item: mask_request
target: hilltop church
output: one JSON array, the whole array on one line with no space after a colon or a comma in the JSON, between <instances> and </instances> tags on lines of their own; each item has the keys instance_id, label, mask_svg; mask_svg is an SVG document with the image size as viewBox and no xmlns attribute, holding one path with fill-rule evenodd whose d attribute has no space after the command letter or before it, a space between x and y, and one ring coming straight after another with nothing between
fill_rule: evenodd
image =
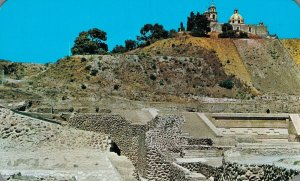
<instances>
[{"instance_id":1,"label":"hilltop church","mask_svg":"<svg viewBox=\"0 0 300 181\"><path fill-rule=\"evenodd\" d=\"M244 19L239 13L238 9L235 9L233 14L228 21L233 27L233 30L242 31L253 35L257 35L261 37L267 37L269 34L267 26L266 26L261 22L258 24L249 25L251 24L245 24L245 20ZM216 6L215 6L213 2L212 4L205 13L204 13L210 21L211 22L210 24L211 32L223 33L222 32L222 25L225 23L219 23L218 20L218 15Z\"/></svg>"}]
</instances>

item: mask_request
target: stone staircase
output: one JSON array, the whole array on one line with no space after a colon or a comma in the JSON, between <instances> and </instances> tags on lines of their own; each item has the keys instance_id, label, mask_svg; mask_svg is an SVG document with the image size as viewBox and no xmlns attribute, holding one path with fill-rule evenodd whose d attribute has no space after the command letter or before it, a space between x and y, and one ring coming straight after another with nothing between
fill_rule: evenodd
<instances>
[{"instance_id":1,"label":"stone staircase","mask_svg":"<svg viewBox=\"0 0 300 181\"><path fill-rule=\"evenodd\" d=\"M184 158L197 158L212 157L218 157L222 155L219 151L215 150L185 150L183 151L184 155Z\"/></svg>"}]
</instances>

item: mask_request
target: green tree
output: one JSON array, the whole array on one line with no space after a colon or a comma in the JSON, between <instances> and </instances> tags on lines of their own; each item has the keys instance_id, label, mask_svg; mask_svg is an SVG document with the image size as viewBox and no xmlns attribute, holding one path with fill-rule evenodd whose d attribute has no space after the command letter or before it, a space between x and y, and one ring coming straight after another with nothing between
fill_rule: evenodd
<instances>
[{"instance_id":1,"label":"green tree","mask_svg":"<svg viewBox=\"0 0 300 181\"><path fill-rule=\"evenodd\" d=\"M195 16L194 12L191 12L189 18L188 16L187 27L187 31L192 31L193 27L194 29L194 24Z\"/></svg>"},{"instance_id":2,"label":"green tree","mask_svg":"<svg viewBox=\"0 0 300 181\"><path fill-rule=\"evenodd\" d=\"M117 45L113 48L112 53L125 53L127 50L124 46L120 45Z\"/></svg>"},{"instance_id":3,"label":"green tree","mask_svg":"<svg viewBox=\"0 0 300 181\"><path fill-rule=\"evenodd\" d=\"M156 41L162 39L167 39L169 34L168 31L164 29L163 25L157 24L157 23L153 25L151 24L146 24L141 28L140 33L141 35L136 38L140 41L141 41L141 45L144 46L150 45L150 44L155 42Z\"/></svg>"},{"instance_id":4,"label":"green tree","mask_svg":"<svg viewBox=\"0 0 300 181\"><path fill-rule=\"evenodd\" d=\"M233 27L230 23L226 23L222 25L222 32L226 32L225 33L229 31L233 31Z\"/></svg>"},{"instance_id":5,"label":"green tree","mask_svg":"<svg viewBox=\"0 0 300 181\"><path fill-rule=\"evenodd\" d=\"M209 35L207 34L211 31L210 26L210 22L206 16L205 15L201 15L198 11L196 15L192 12L191 13L189 18L188 16L187 29L189 31L191 31L191 33L193 36L200 37L205 37Z\"/></svg>"},{"instance_id":6,"label":"green tree","mask_svg":"<svg viewBox=\"0 0 300 181\"><path fill-rule=\"evenodd\" d=\"M133 40L127 40L126 39L125 44L126 51L130 51L136 49L138 45L137 41Z\"/></svg>"},{"instance_id":7,"label":"green tree","mask_svg":"<svg viewBox=\"0 0 300 181\"><path fill-rule=\"evenodd\" d=\"M233 26L229 23L226 23L222 25L222 33L220 34L219 35L220 38L249 38L247 33L242 31L237 31L233 30Z\"/></svg>"},{"instance_id":8,"label":"green tree","mask_svg":"<svg viewBox=\"0 0 300 181\"><path fill-rule=\"evenodd\" d=\"M185 31L185 28L182 21L180 24L180 27L181 31Z\"/></svg>"},{"instance_id":9,"label":"green tree","mask_svg":"<svg viewBox=\"0 0 300 181\"><path fill-rule=\"evenodd\" d=\"M233 27L230 23L226 23L222 25L222 33L220 34L219 35L220 38L236 38L236 33L233 29Z\"/></svg>"},{"instance_id":10,"label":"green tree","mask_svg":"<svg viewBox=\"0 0 300 181\"><path fill-rule=\"evenodd\" d=\"M248 33L244 32L240 32L239 37L240 38L249 38Z\"/></svg>"},{"instance_id":11,"label":"green tree","mask_svg":"<svg viewBox=\"0 0 300 181\"><path fill-rule=\"evenodd\" d=\"M169 32L169 38L173 38L176 37L177 33L178 32L174 29L171 29Z\"/></svg>"},{"instance_id":12,"label":"green tree","mask_svg":"<svg viewBox=\"0 0 300 181\"><path fill-rule=\"evenodd\" d=\"M92 30L86 31L81 32L77 38L75 39L73 48L71 50L73 55L77 55L82 54L80 55L93 54L103 54L107 53L108 49L108 47L106 43L104 42L107 40L107 36L106 32L96 28L93 28Z\"/></svg>"}]
</instances>

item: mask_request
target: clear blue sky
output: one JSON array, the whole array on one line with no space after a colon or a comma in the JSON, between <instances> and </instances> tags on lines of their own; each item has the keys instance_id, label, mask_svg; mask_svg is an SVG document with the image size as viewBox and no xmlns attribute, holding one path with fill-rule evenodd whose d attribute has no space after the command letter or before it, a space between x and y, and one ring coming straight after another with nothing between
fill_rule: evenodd
<instances>
[{"instance_id":1,"label":"clear blue sky","mask_svg":"<svg viewBox=\"0 0 300 181\"><path fill-rule=\"evenodd\" d=\"M69 45L73 46L73 41L80 31L87 30L94 27L100 28L108 33L108 43L110 50L117 44L123 44L125 39L134 39L143 25L147 23L159 23L164 25L168 29L177 29L181 21L186 22L186 18L191 11L198 11L203 12L211 4L211 0L81 0L9 0L0 10L0 59L5 59L15 61L43 63L48 62L53 62L62 57L68 55L69 49ZM215 0L215 4L219 13L219 22L226 22L233 12L234 8L238 8L240 12L244 17L247 23L253 24L262 21L268 26L271 34L278 34L280 38L300 38L300 7L291 0Z\"/></svg>"}]
</instances>

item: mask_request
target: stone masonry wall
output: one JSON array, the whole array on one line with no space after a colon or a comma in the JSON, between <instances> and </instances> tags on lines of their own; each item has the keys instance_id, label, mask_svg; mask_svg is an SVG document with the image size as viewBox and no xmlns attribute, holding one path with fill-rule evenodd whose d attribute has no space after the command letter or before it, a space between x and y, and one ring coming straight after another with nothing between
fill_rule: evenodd
<instances>
[{"instance_id":1,"label":"stone masonry wall","mask_svg":"<svg viewBox=\"0 0 300 181\"><path fill-rule=\"evenodd\" d=\"M167 181L171 179L174 180L189 180L185 176L184 171L179 169L172 164L173 160L170 153L176 153L181 152L181 148L182 142L181 136L182 132L181 129L184 121L182 117L170 115L165 116L158 116L148 124L148 130L146 134L146 144L147 150L146 169L147 171L146 178L150 180L158 180Z\"/></svg>"},{"instance_id":2,"label":"stone masonry wall","mask_svg":"<svg viewBox=\"0 0 300 181\"><path fill-rule=\"evenodd\" d=\"M180 152L181 138L180 140L181 131L181 127L183 123L183 118L176 116L159 116L152 121L147 125L134 125L129 122L120 116L108 114L76 114L69 119L70 125L81 129L105 133L111 135L111 139L119 146L121 153L129 157L132 161L138 171L139 175L150 180L171 180L189 180L185 178L185 172L172 164L173 160L169 153L170 152Z\"/></svg>"},{"instance_id":3,"label":"stone masonry wall","mask_svg":"<svg viewBox=\"0 0 300 181\"><path fill-rule=\"evenodd\" d=\"M267 165L257 166L242 165L227 163L223 163L222 167L216 168L200 163L184 163L177 167L174 161L173 154L181 154L184 149L192 148L193 149L216 149L222 151L222 148L213 148L211 140L201 139L189 139L182 137L182 126L184 121L182 117L174 115L158 116L146 125L136 125L132 124L120 116L108 114L77 114L70 117L70 124L75 127L86 130L94 131L109 134L114 142L119 146L121 153L129 157L132 161L137 170L140 177L144 177L150 181L164 181L175 180L186 181L191 180L186 171L192 171L200 173L208 178L213 176L216 181L226 180L230 181L239 180L288 180L298 173L294 171ZM180 169L180 166L188 169L186 170ZM187 144L188 148L183 147ZM204 145L197 145L199 143Z\"/></svg>"},{"instance_id":4,"label":"stone masonry wall","mask_svg":"<svg viewBox=\"0 0 300 181\"><path fill-rule=\"evenodd\" d=\"M233 163L223 163L222 167L217 168L206 165L198 162L199 163L185 163L179 164L182 166L190 170L198 173L202 173L204 175L208 178L213 177L215 181L224 181L222 180L231 181L240 181L244 180L255 181L265 180L267 181L271 180L286 181L292 181L295 176L299 174L297 171L280 168L270 165L241 165Z\"/></svg>"},{"instance_id":5,"label":"stone masonry wall","mask_svg":"<svg viewBox=\"0 0 300 181\"><path fill-rule=\"evenodd\" d=\"M145 154L144 147L145 134L146 130L146 125L134 125L120 116L116 115L108 114L76 114L71 117L69 121L70 125L77 128L81 129L109 134L112 141L115 142L120 149L122 155L124 155L130 158L136 168L142 169L144 168L143 164L146 162L143 159L146 157L138 154Z\"/></svg>"},{"instance_id":6,"label":"stone masonry wall","mask_svg":"<svg viewBox=\"0 0 300 181\"><path fill-rule=\"evenodd\" d=\"M289 181L293 180L294 177L299 174L297 171L290 170L282 168L280 168L270 165L242 165L231 163L224 163L222 167L218 168L217 173L215 176L215 180L218 181L226 180L230 181L241 180L252 180L254 181L259 180L263 180L270 181L268 180L283 181Z\"/></svg>"}]
</instances>

